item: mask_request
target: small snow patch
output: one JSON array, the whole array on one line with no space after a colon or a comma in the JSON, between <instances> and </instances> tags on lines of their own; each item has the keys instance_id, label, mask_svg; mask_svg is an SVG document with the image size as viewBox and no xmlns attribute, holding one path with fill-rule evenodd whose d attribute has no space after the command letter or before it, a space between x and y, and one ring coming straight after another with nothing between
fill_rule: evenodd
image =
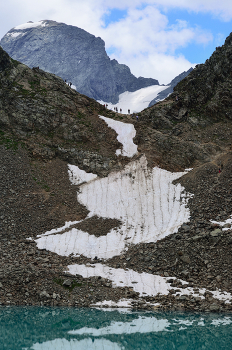
<instances>
[{"instance_id":1,"label":"small snow patch","mask_svg":"<svg viewBox=\"0 0 232 350\"><path fill-rule=\"evenodd\" d=\"M222 228L223 226L222 231L224 231L231 230L232 228L232 214L229 219L226 220L221 222L212 220L210 220L211 223L219 225L220 225ZM223 227L224 226L229 226L227 227Z\"/></svg>"},{"instance_id":2,"label":"small snow patch","mask_svg":"<svg viewBox=\"0 0 232 350\"><path fill-rule=\"evenodd\" d=\"M44 27L46 26L46 22L44 21L40 21L38 22L29 22L19 25L15 27L13 28L17 30L21 30L37 27Z\"/></svg>"},{"instance_id":3,"label":"small snow patch","mask_svg":"<svg viewBox=\"0 0 232 350\"><path fill-rule=\"evenodd\" d=\"M78 185L84 182L88 182L97 178L97 175L92 173L88 173L83 170L79 169L79 167L74 165L68 164L68 171L70 182L74 185Z\"/></svg>"},{"instance_id":4,"label":"small snow patch","mask_svg":"<svg viewBox=\"0 0 232 350\"><path fill-rule=\"evenodd\" d=\"M133 157L137 152L137 145L134 144L133 139L136 135L136 132L133 124L125 123L108 118L103 116L98 116L106 122L108 126L114 130L115 130L118 135L117 140L123 145L123 149L122 150L120 149L116 151L116 155L120 155L129 157Z\"/></svg>"}]
</instances>

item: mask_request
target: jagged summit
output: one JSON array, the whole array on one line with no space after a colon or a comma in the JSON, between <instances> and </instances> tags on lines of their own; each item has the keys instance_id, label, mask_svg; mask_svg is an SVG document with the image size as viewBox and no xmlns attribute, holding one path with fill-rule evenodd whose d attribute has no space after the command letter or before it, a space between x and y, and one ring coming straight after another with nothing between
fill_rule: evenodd
<instances>
[{"instance_id":1,"label":"jagged summit","mask_svg":"<svg viewBox=\"0 0 232 350\"><path fill-rule=\"evenodd\" d=\"M100 37L96 37L82 29L77 27L49 20L43 20L35 23L31 22L17 26L6 33L0 42L0 45L8 52L10 56L27 65L31 68L37 66L44 70L55 74L73 83L79 92L95 99L114 103L118 102L118 95L126 91L134 91L147 86L159 84L158 80L149 78L135 77L127 66L109 58L105 50L105 43Z\"/></svg>"}]
</instances>

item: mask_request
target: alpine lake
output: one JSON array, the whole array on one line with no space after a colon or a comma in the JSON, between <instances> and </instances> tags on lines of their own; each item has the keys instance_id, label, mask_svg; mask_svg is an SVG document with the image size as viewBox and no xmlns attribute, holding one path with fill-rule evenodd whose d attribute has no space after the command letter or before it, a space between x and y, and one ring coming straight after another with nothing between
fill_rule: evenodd
<instances>
[{"instance_id":1,"label":"alpine lake","mask_svg":"<svg viewBox=\"0 0 232 350\"><path fill-rule=\"evenodd\" d=\"M227 350L232 349L232 315L228 314L204 313L206 314L151 312L133 311L129 309L65 308L31 307L2 307L0 309L0 350L15 350L96 350L127 350L156 349L169 350L173 349L184 350L214 349Z\"/></svg>"}]
</instances>

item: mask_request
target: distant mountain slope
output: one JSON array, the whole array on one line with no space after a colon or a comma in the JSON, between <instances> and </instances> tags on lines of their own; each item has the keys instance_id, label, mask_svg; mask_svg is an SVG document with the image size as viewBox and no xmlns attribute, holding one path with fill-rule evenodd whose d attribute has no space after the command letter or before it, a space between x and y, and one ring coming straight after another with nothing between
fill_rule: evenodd
<instances>
[{"instance_id":1,"label":"distant mountain slope","mask_svg":"<svg viewBox=\"0 0 232 350\"><path fill-rule=\"evenodd\" d=\"M96 37L77 27L48 20L44 20L36 23L30 22L16 27L12 29L4 36L0 42L1 46L10 56L32 68L38 66L44 70L55 74L72 83L76 86L77 91L97 100L102 100L108 102L117 103L120 94L126 91L132 92L145 87L159 84L158 80L154 79L141 77L137 78L131 73L129 67L109 58L105 50L105 43L100 37Z\"/></svg>"},{"instance_id":2,"label":"distant mountain slope","mask_svg":"<svg viewBox=\"0 0 232 350\"><path fill-rule=\"evenodd\" d=\"M192 68L191 68L187 71L185 71L180 74L177 76L169 83L167 88L159 92L159 94L150 102L149 107L150 107L156 103L164 99L170 94L172 93L175 86L182 80L186 77L187 77L189 73L194 69Z\"/></svg>"}]
</instances>

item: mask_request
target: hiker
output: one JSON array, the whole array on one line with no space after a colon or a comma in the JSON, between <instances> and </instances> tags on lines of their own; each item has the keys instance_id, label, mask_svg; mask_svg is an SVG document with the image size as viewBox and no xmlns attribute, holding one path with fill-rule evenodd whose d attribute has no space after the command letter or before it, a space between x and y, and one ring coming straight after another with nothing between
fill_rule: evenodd
<instances>
[{"instance_id":1,"label":"hiker","mask_svg":"<svg viewBox=\"0 0 232 350\"><path fill-rule=\"evenodd\" d=\"M128 109L128 114L130 114L130 109Z\"/></svg>"},{"instance_id":2,"label":"hiker","mask_svg":"<svg viewBox=\"0 0 232 350\"><path fill-rule=\"evenodd\" d=\"M122 113L122 109L120 107L120 113Z\"/></svg>"},{"instance_id":3,"label":"hiker","mask_svg":"<svg viewBox=\"0 0 232 350\"><path fill-rule=\"evenodd\" d=\"M116 112L118 112L118 108L116 106Z\"/></svg>"},{"instance_id":4,"label":"hiker","mask_svg":"<svg viewBox=\"0 0 232 350\"><path fill-rule=\"evenodd\" d=\"M65 82L66 84L66 80L65 78Z\"/></svg>"},{"instance_id":5,"label":"hiker","mask_svg":"<svg viewBox=\"0 0 232 350\"><path fill-rule=\"evenodd\" d=\"M219 167L219 173L221 173L221 169Z\"/></svg>"},{"instance_id":6,"label":"hiker","mask_svg":"<svg viewBox=\"0 0 232 350\"><path fill-rule=\"evenodd\" d=\"M178 95L176 95L176 101L178 101Z\"/></svg>"},{"instance_id":7,"label":"hiker","mask_svg":"<svg viewBox=\"0 0 232 350\"><path fill-rule=\"evenodd\" d=\"M138 123L138 115L136 115L136 119Z\"/></svg>"},{"instance_id":8,"label":"hiker","mask_svg":"<svg viewBox=\"0 0 232 350\"><path fill-rule=\"evenodd\" d=\"M70 81L70 86L71 88L72 84Z\"/></svg>"}]
</instances>

